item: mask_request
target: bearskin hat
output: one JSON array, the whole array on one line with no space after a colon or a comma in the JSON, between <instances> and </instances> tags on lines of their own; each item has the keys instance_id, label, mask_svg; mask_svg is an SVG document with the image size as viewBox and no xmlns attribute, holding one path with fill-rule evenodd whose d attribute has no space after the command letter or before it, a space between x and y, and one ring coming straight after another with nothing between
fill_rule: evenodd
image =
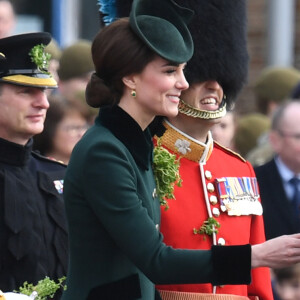
<instances>
[{"instance_id":1,"label":"bearskin hat","mask_svg":"<svg viewBox=\"0 0 300 300\"><path fill-rule=\"evenodd\" d=\"M230 105L247 80L248 68L247 35L247 29L246 0L175 0L178 4L194 10L195 14L191 22L188 26L194 41L194 54L192 58L188 63L186 69L186 78L190 84L207 80L215 80L219 82L223 89L226 96L226 102Z\"/></svg>"},{"instance_id":2,"label":"bearskin hat","mask_svg":"<svg viewBox=\"0 0 300 300\"><path fill-rule=\"evenodd\" d=\"M247 81L249 58L247 48L247 17L246 0L175 0L179 5L193 10L195 14L191 22L188 27L192 35L194 43L194 54L192 58L188 63L186 69L186 78L190 84L208 80L215 80L219 82L223 89L226 96L226 101L229 106ZM112 21L117 18L129 16L132 0L99 0L100 12L104 10L104 17Z\"/></svg>"}]
</instances>

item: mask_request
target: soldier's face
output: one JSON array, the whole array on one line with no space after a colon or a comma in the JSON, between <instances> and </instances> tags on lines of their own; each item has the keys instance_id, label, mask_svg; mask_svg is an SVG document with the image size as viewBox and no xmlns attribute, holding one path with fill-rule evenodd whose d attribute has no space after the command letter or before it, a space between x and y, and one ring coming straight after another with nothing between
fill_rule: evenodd
<instances>
[{"instance_id":1,"label":"soldier's face","mask_svg":"<svg viewBox=\"0 0 300 300\"><path fill-rule=\"evenodd\" d=\"M44 122L49 104L44 89L40 88L32 87L19 86L11 84L0 84L0 137L15 143L25 145L32 136L41 132L44 127Z\"/></svg>"},{"instance_id":2,"label":"soldier's face","mask_svg":"<svg viewBox=\"0 0 300 300\"><path fill-rule=\"evenodd\" d=\"M218 82L213 80L206 81L192 84L189 89L183 92L181 98L188 104L197 109L202 110L213 111L218 110L223 98L223 90L221 86Z\"/></svg>"},{"instance_id":3,"label":"soldier's face","mask_svg":"<svg viewBox=\"0 0 300 300\"><path fill-rule=\"evenodd\" d=\"M227 114L219 120L219 123L214 125L211 129L212 135L215 141L226 147L233 149L233 140L235 133L235 129L236 127L234 113L232 112L227 112Z\"/></svg>"}]
</instances>

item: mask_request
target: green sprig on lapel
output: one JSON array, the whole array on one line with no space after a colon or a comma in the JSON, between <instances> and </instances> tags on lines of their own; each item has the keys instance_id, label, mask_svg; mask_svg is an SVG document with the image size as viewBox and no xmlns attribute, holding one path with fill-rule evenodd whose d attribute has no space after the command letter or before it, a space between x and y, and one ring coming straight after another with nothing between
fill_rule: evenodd
<instances>
[{"instance_id":1,"label":"green sprig on lapel","mask_svg":"<svg viewBox=\"0 0 300 300\"><path fill-rule=\"evenodd\" d=\"M176 158L176 155L172 154L167 150L161 146L160 140L158 139L156 148L154 146L153 168L157 189L157 193L159 197L160 203L163 207L164 205L166 211L169 207L167 199L175 199L174 193L174 189L175 185L180 187L182 183L179 172L180 158Z\"/></svg>"}]
</instances>

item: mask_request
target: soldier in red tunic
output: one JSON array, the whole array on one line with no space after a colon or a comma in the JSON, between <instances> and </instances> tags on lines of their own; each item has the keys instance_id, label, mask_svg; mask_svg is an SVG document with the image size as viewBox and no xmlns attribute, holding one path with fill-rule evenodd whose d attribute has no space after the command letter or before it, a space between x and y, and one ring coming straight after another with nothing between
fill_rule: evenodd
<instances>
[{"instance_id":1,"label":"soldier in red tunic","mask_svg":"<svg viewBox=\"0 0 300 300\"><path fill-rule=\"evenodd\" d=\"M179 5L183 3L194 10L196 14L190 27L195 45L195 52L192 60L187 63L186 76L191 88L182 93L177 117L163 121L165 131L160 137L156 137L160 144L180 159L179 171L182 182L182 187L175 187L174 193L176 200L167 200L168 209L162 206L161 227L165 243L175 248L190 249L210 249L212 245L226 245L257 244L265 241L265 237L261 206L255 174L251 165L236 153L214 142L210 130L226 113L226 109L231 108L235 98L246 80L248 59L246 40L246 4L244 0L178 1ZM167 285L158 287L163 299L258 299L273 300L269 270L265 267L252 270L252 281L250 285L236 285L214 286L210 284Z\"/></svg>"}]
</instances>

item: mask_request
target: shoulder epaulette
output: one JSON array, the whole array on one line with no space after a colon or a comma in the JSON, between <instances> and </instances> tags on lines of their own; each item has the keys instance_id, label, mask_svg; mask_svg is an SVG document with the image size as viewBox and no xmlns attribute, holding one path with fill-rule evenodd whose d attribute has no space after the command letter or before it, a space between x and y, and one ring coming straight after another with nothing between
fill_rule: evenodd
<instances>
[{"instance_id":1,"label":"shoulder epaulette","mask_svg":"<svg viewBox=\"0 0 300 300\"><path fill-rule=\"evenodd\" d=\"M244 162L246 162L246 159L241 156L240 154L232 150L231 149L224 146L215 141L214 140L214 144L215 144L219 147L226 151L228 153L233 155L238 158Z\"/></svg>"}]
</instances>

